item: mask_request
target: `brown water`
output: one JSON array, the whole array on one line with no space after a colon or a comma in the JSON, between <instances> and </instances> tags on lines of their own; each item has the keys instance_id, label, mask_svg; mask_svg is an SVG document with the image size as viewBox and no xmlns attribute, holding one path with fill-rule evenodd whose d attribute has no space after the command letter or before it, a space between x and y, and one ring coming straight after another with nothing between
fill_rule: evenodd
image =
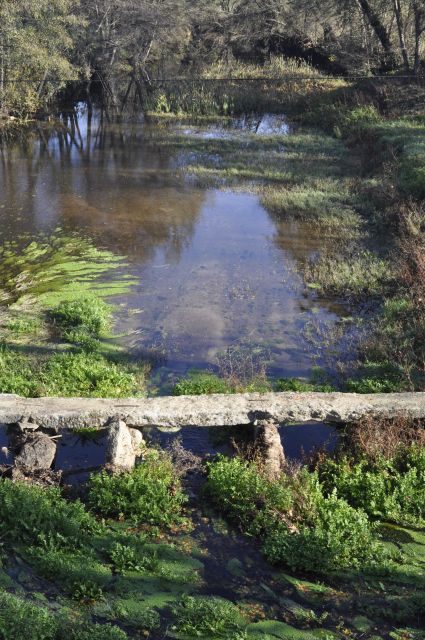
<instances>
[{"instance_id":1,"label":"brown water","mask_svg":"<svg viewBox=\"0 0 425 640\"><path fill-rule=\"evenodd\" d=\"M217 353L234 346L266 350L271 375L308 376L314 363L320 364L323 354L317 354L305 336L310 326L333 325L344 312L343 306L334 301L318 300L313 292L306 289L298 267L304 260L320 251L324 241L318 231L304 224L274 220L261 204L258 195L249 191L199 186L184 163L185 151L163 143L169 133L176 129L190 141L200 137L227 138L278 133L283 137L291 131L283 118L264 117L257 120L238 120L224 128L218 124L204 125L139 123L120 127L107 125L95 116L88 126L87 114L82 113L77 121L60 128L39 127L19 141L4 145L0 153L0 239L16 238L24 232L34 236L58 228L80 232L93 239L96 245L127 256L129 273L136 276L139 282L128 295L117 300L120 305L116 330L126 335L122 340L130 347L156 356L160 382L184 373L192 367L202 368L216 365Z\"/></svg>"}]
</instances>

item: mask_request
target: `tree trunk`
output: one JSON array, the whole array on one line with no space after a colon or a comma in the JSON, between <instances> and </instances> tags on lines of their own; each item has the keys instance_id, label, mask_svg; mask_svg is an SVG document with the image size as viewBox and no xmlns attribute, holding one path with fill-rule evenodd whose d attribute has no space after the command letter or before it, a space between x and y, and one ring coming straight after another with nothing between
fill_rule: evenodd
<instances>
[{"instance_id":1,"label":"tree trunk","mask_svg":"<svg viewBox=\"0 0 425 640\"><path fill-rule=\"evenodd\" d=\"M414 66L413 70L416 75L418 75L420 70L420 49L422 36L425 31L425 9L419 6L419 1L415 0L413 4L414 17L415 33L415 41L414 62Z\"/></svg>"},{"instance_id":2,"label":"tree trunk","mask_svg":"<svg viewBox=\"0 0 425 640\"><path fill-rule=\"evenodd\" d=\"M362 13L368 21L372 28L376 36L380 42L385 53L385 63L391 67L394 67L394 53L391 41L388 33L378 15L371 6L368 0L356 0Z\"/></svg>"},{"instance_id":3,"label":"tree trunk","mask_svg":"<svg viewBox=\"0 0 425 640\"><path fill-rule=\"evenodd\" d=\"M402 56L404 69L408 74L410 71L410 67L408 54L405 40L404 29L404 24L400 1L401 0L393 0L394 9L396 18L398 34L399 36L400 48Z\"/></svg>"}]
</instances>

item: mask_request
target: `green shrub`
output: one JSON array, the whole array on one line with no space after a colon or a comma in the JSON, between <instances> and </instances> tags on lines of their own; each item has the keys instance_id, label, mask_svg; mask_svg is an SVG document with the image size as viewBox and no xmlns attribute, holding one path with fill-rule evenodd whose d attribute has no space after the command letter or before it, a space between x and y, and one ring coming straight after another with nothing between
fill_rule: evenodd
<instances>
[{"instance_id":1,"label":"green shrub","mask_svg":"<svg viewBox=\"0 0 425 640\"><path fill-rule=\"evenodd\" d=\"M207 465L208 477L205 487L205 493L213 505L216 507L244 532L252 534L258 534L268 513L269 509L286 512L292 508L292 497L290 489L283 484L269 482L258 470L255 465L246 462L239 458L229 459L223 456L219 456L214 462Z\"/></svg>"},{"instance_id":2,"label":"green shrub","mask_svg":"<svg viewBox=\"0 0 425 640\"><path fill-rule=\"evenodd\" d=\"M74 300L64 300L54 309L50 313L51 317L58 327L62 338L67 341L78 345L88 351L94 351L98 346L98 338L102 335L110 328L111 322L111 307L98 296L93 295Z\"/></svg>"},{"instance_id":3,"label":"green shrub","mask_svg":"<svg viewBox=\"0 0 425 640\"><path fill-rule=\"evenodd\" d=\"M90 479L89 500L91 507L98 513L104 516L116 518L124 516L138 522L150 525L170 526L181 521L182 513L182 507L186 500L174 471L172 463L168 456L155 452L150 452L143 463L130 472L111 476L105 471L99 474L92 475Z\"/></svg>"},{"instance_id":4,"label":"green shrub","mask_svg":"<svg viewBox=\"0 0 425 640\"><path fill-rule=\"evenodd\" d=\"M56 636L57 625L55 619L47 609L34 605L20 597L0 591L0 637L4 640L40 640L53 640Z\"/></svg>"},{"instance_id":5,"label":"green shrub","mask_svg":"<svg viewBox=\"0 0 425 640\"><path fill-rule=\"evenodd\" d=\"M342 114L340 121L336 126L340 134L344 138L348 138L354 142L358 143L362 142L364 137L370 135L371 129L382 121L382 117L374 105L365 105L349 110Z\"/></svg>"},{"instance_id":6,"label":"green shrub","mask_svg":"<svg viewBox=\"0 0 425 640\"><path fill-rule=\"evenodd\" d=\"M95 624L88 622L75 622L75 620L71 620L62 624L58 634L58 640L127 640L128 636L124 631L115 626L108 624Z\"/></svg>"},{"instance_id":7,"label":"green shrub","mask_svg":"<svg viewBox=\"0 0 425 640\"><path fill-rule=\"evenodd\" d=\"M217 597L189 596L184 596L182 600L172 607L172 611L175 617L174 629L179 633L183 633L190 637L221 637L228 638L231 632L239 629L243 622L239 608L229 601Z\"/></svg>"},{"instance_id":8,"label":"green shrub","mask_svg":"<svg viewBox=\"0 0 425 640\"><path fill-rule=\"evenodd\" d=\"M382 564L386 557L385 550L374 535L373 530L365 513L350 506L334 494L320 501L318 515L313 526L301 526L298 532L290 532L284 523L276 523L275 527L266 532L264 543L264 551L271 562L282 562L293 570L300 570L322 572L332 571L340 569L353 569Z\"/></svg>"},{"instance_id":9,"label":"green shrub","mask_svg":"<svg viewBox=\"0 0 425 640\"><path fill-rule=\"evenodd\" d=\"M217 508L244 532L259 537L266 555L271 561L283 563L293 569L322 572L383 563L387 557L382 546L377 539L365 513L361 510L357 511L346 502L335 495L324 497L316 474L303 469L296 478L283 477L278 483L268 481L255 466L236 458L231 460L219 457L217 461L209 464L206 493L213 505Z\"/></svg>"},{"instance_id":10,"label":"green shrub","mask_svg":"<svg viewBox=\"0 0 425 640\"><path fill-rule=\"evenodd\" d=\"M173 394L177 396L187 395L222 394L226 394L233 393L227 381L211 373L197 372L190 372L187 378L180 380L174 387Z\"/></svg>"},{"instance_id":11,"label":"green shrub","mask_svg":"<svg viewBox=\"0 0 425 640\"><path fill-rule=\"evenodd\" d=\"M334 490L352 506L364 510L370 517L415 524L425 521L425 448L414 446L403 450L392 460L380 460L372 462L365 459L356 462L347 458L340 461L326 459L321 462L318 468L320 479L326 493L331 494Z\"/></svg>"},{"instance_id":12,"label":"green shrub","mask_svg":"<svg viewBox=\"0 0 425 640\"><path fill-rule=\"evenodd\" d=\"M314 382L308 382L295 378L282 378L276 381L276 390L283 392L295 392L300 393L315 392L319 392L330 393L336 390L331 384L317 384Z\"/></svg>"},{"instance_id":13,"label":"green shrub","mask_svg":"<svg viewBox=\"0 0 425 640\"><path fill-rule=\"evenodd\" d=\"M69 301L62 301L56 308L51 311L51 315L62 331L66 331L76 328L82 328L89 333L98 336L110 328L111 312L110 306L99 297L94 295L90 296L86 296L77 300Z\"/></svg>"},{"instance_id":14,"label":"green shrub","mask_svg":"<svg viewBox=\"0 0 425 640\"><path fill-rule=\"evenodd\" d=\"M78 547L83 544L86 537L101 530L96 520L85 509L82 503L78 501L71 502L62 497L60 489L53 487L44 488L23 483L13 483L8 480L1 480L0 485L0 534L3 540L7 540L14 543L23 543L31 545L60 546Z\"/></svg>"},{"instance_id":15,"label":"green shrub","mask_svg":"<svg viewBox=\"0 0 425 640\"><path fill-rule=\"evenodd\" d=\"M83 353L74 353L58 354L51 357L43 369L41 377L40 392L44 395L55 395L69 397L126 397L142 395L143 387L142 373L129 365L115 363L100 355L81 352Z\"/></svg>"}]
</instances>

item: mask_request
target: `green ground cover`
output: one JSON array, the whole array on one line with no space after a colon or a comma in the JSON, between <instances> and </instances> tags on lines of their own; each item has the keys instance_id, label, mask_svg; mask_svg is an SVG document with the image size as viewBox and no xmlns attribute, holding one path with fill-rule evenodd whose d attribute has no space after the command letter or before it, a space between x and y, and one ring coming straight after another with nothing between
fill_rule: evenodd
<instances>
[{"instance_id":1,"label":"green ground cover","mask_svg":"<svg viewBox=\"0 0 425 640\"><path fill-rule=\"evenodd\" d=\"M266 479L258 463L220 457L208 463L205 487L188 503L177 469L165 452L149 450L143 463L132 472L117 476L93 475L82 503L59 489L0 480L0 530L2 545L0 576L0 638L24 640L30 625L34 639L47 640L75 639L123 640L127 638L226 639L238 640L393 639L414 640L421 637L425 613L423 596L425 552L425 534L419 520L413 526L406 524L405 513L414 514L423 507L423 451L400 449L398 462L388 459L386 464L398 466L391 487L370 474L358 473L354 458L348 471L347 461L322 459L316 472L306 467L291 475L284 473L277 484ZM394 494L411 483L414 469L418 488L406 508L400 492L397 498L405 511L372 509L374 491L394 504ZM337 476L336 489L329 493L330 474Z\"/></svg>"},{"instance_id":2,"label":"green ground cover","mask_svg":"<svg viewBox=\"0 0 425 640\"><path fill-rule=\"evenodd\" d=\"M0 392L29 396L55 396L121 397L143 395L145 391L145 379L148 368L145 363L131 361L125 352L113 340L112 325L113 305L107 301L112 296L128 291L136 281L124 273L126 264L122 257L95 248L92 242L75 234L71 236L58 231L51 237L29 242L24 238L18 243L6 243L0 253L0 299L3 305L0 311ZM103 280L107 274L108 282Z\"/></svg>"}]
</instances>

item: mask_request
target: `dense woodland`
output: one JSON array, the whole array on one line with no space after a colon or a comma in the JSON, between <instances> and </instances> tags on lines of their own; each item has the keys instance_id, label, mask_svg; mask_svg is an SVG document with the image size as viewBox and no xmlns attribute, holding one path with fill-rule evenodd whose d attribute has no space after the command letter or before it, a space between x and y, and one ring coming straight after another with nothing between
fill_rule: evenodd
<instances>
[{"instance_id":1,"label":"dense woodland","mask_svg":"<svg viewBox=\"0 0 425 640\"><path fill-rule=\"evenodd\" d=\"M158 78L195 75L209 63L237 60L262 64L275 54L306 61L323 72L340 75L403 74L423 75L425 67L425 3L421 0L262 0L95 0L36 0L3 0L0 5L0 107L2 112L19 116L44 109L66 87L71 93L94 88L112 103L124 103L134 94L141 101Z\"/></svg>"}]
</instances>

